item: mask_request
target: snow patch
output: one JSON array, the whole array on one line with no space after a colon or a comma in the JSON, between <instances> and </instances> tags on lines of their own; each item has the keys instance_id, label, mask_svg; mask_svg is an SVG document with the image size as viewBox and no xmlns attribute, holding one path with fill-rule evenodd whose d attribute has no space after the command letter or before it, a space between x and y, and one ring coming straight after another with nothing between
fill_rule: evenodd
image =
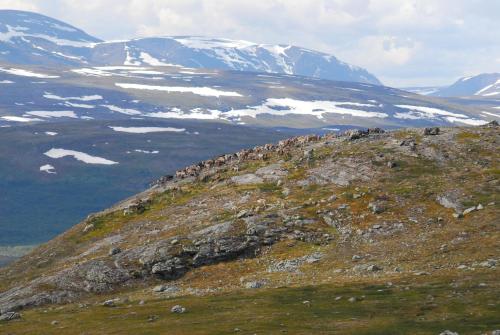
<instances>
[{"instance_id":1,"label":"snow patch","mask_svg":"<svg viewBox=\"0 0 500 335\"><path fill-rule=\"evenodd\" d=\"M500 115L493 113L484 111L480 113L482 113L482 114L495 117L498 118L500 118Z\"/></svg>"},{"instance_id":2,"label":"snow patch","mask_svg":"<svg viewBox=\"0 0 500 335\"><path fill-rule=\"evenodd\" d=\"M28 122L43 121L42 119L34 118L30 118L15 116L2 116L0 118L7 121L16 122Z\"/></svg>"},{"instance_id":3,"label":"snow patch","mask_svg":"<svg viewBox=\"0 0 500 335\"><path fill-rule=\"evenodd\" d=\"M266 102L259 106L256 106L245 109L233 110L223 113L224 117L238 117L247 116L255 118L257 115L264 114L283 116L291 114L310 115L317 117L319 119L323 119L325 114L333 114L350 115L354 117L374 118L385 118L389 115L385 113L361 110L343 107L344 105L361 106L374 106L367 104L360 104L352 102L318 101L306 101L287 98L283 98L277 99L271 98L266 100Z\"/></svg>"},{"instance_id":4,"label":"snow patch","mask_svg":"<svg viewBox=\"0 0 500 335\"><path fill-rule=\"evenodd\" d=\"M49 99L65 101L72 100L85 101L89 101L102 100L103 98L102 96L98 95L92 95L77 97L63 97L53 94L46 92L43 96L44 98Z\"/></svg>"},{"instance_id":5,"label":"snow patch","mask_svg":"<svg viewBox=\"0 0 500 335\"><path fill-rule=\"evenodd\" d=\"M483 125L488 123L488 121L476 119L465 119L454 117L445 117L445 119L452 123L461 123L469 125L478 126Z\"/></svg>"},{"instance_id":6,"label":"snow patch","mask_svg":"<svg viewBox=\"0 0 500 335\"><path fill-rule=\"evenodd\" d=\"M109 128L113 129L115 131L120 132L142 134L146 133L163 132L183 132L187 130L184 128L162 127L116 127L110 126Z\"/></svg>"},{"instance_id":7,"label":"snow patch","mask_svg":"<svg viewBox=\"0 0 500 335\"><path fill-rule=\"evenodd\" d=\"M165 63L153 57L149 54L145 52L141 52L139 58L145 63L152 66L173 66L178 67L179 65L167 63Z\"/></svg>"},{"instance_id":8,"label":"snow patch","mask_svg":"<svg viewBox=\"0 0 500 335\"><path fill-rule=\"evenodd\" d=\"M210 120L214 120L222 118L223 113L217 110L207 110L205 111L199 108L193 109L188 113L186 113L179 109L175 108L168 112L157 112L146 114L150 117L161 118L186 119Z\"/></svg>"},{"instance_id":9,"label":"snow patch","mask_svg":"<svg viewBox=\"0 0 500 335\"><path fill-rule=\"evenodd\" d=\"M487 123L487 121L477 119L469 118L467 115L454 113L436 108L420 106L402 105L394 105L397 107L404 109L410 110L410 112L402 113L395 113L394 116L395 118L406 119L413 119L411 120L424 119L435 118L438 116L443 116L443 119L451 123L461 123L469 125L482 125Z\"/></svg>"},{"instance_id":10,"label":"snow patch","mask_svg":"<svg viewBox=\"0 0 500 335\"><path fill-rule=\"evenodd\" d=\"M49 164L48 164L41 166L39 169L39 171L48 173L49 174L56 174L55 168L51 165Z\"/></svg>"},{"instance_id":11,"label":"snow patch","mask_svg":"<svg viewBox=\"0 0 500 335\"><path fill-rule=\"evenodd\" d=\"M82 152L57 148L53 148L43 154L51 158L56 159L65 157L70 156L74 157L76 160L81 161L87 164L113 165L119 163L101 157L95 156L90 155Z\"/></svg>"},{"instance_id":12,"label":"snow patch","mask_svg":"<svg viewBox=\"0 0 500 335\"><path fill-rule=\"evenodd\" d=\"M1 68L0 66L0 71L14 75L26 77L41 78L48 79L59 78L59 76L55 76L46 74L38 73L23 69L11 68Z\"/></svg>"},{"instance_id":13,"label":"snow patch","mask_svg":"<svg viewBox=\"0 0 500 335\"><path fill-rule=\"evenodd\" d=\"M78 116L72 111L29 111L31 112L26 112L26 114L45 118L58 118L63 117L74 118L78 118Z\"/></svg>"},{"instance_id":14,"label":"snow patch","mask_svg":"<svg viewBox=\"0 0 500 335\"><path fill-rule=\"evenodd\" d=\"M215 89L208 87L183 87L163 86L145 85L141 84L123 83L115 83L116 86L127 89L147 90L162 91L173 93L191 93L202 96L210 96L219 97L223 96L232 97L242 97L242 95L236 92L230 91L223 91Z\"/></svg>"},{"instance_id":15,"label":"snow patch","mask_svg":"<svg viewBox=\"0 0 500 335\"><path fill-rule=\"evenodd\" d=\"M134 152L142 153L147 154L157 154L160 152L157 150L149 151L147 150L135 149Z\"/></svg>"},{"instance_id":16,"label":"snow patch","mask_svg":"<svg viewBox=\"0 0 500 335\"><path fill-rule=\"evenodd\" d=\"M143 114L141 112L134 109L122 108L117 106L111 105L100 105L114 112L116 112L128 115L139 115Z\"/></svg>"}]
</instances>

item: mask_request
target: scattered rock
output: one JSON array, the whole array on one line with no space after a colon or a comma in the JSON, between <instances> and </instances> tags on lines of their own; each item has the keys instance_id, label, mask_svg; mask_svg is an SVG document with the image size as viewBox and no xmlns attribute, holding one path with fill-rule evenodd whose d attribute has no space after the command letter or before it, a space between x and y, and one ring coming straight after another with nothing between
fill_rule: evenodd
<instances>
[{"instance_id":1,"label":"scattered rock","mask_svg":"<svg viewBox=\"0 0 500 335\"><path fill-rule=\"evenodd\" d=\"M441 205L446 208L454 209L457 213L461 213L463 210L463 206L461 200L461 195L459 191L457 190L453 190L445 193L436 197L436 201Z\"/></svg>"},{"instance_id":2,"label":"scattered rock","mask_svg":"<svg viewBox=\"0 0 500 335\"><path fill-rule=\"evenodd\" d=\"M375 214L379 214L383 212L384 212L385 208L381 203L377 202L370 202L368 205L368 209L369 209Z\"/></svg>"},{"instance_id":3,"label":"scattered rock","mask_svg":"<svg viewBox=\"0 0 500 335\"><path fill-rule=\"evenodd\" d=\"M412 151L415 151L416 149L417 144L415 140L410 138L411 139L404 139L404 140L400 142L400 146L403 147L410 147L408 148Z\"/></svg>"},{"instance_id":4,"label":"scattered rock","mask_svg":"<svg viewBox=\"0 0 500 335\"><path fill-rule=\"evenodd\" d=\"M60 323L56 320L54 320L51 322L51 326L52 324L54 326L59 324Z\"/></svg>"},{"instance_id":5,"label":"scattered rock","mask_svg":"<svg viewBox=\"0 0 500 335\"><path fill-rule=\"evenodd\" d=\"M490 122L485 125L486 127L490 128L494 128L499 126L499 125L498 121L494 120Z\"/></svg>"},{"instance_id":6,"label":"scattered rock","mask_svg":"<svg viewBox=\"0 0 500 335\"><path fill-rule=\"evenodd\" d=\"M475 205L474 207L471 207L464 210L462 214L465 215L466 215L476 210L476 209Z\"/></svg>"},{"instance_id":7,"label":"scattered rock","mask_svg":"<svg viewBox=\"0 0 500 335\"><path fill-rule=\"evenodd\" d=\"M94 230L94 225L92 224L89 224L85 225L85 226L83 230L83 233L86 233L92 230L93 228Z\"/></svg>"},{"instance_id":8,"label":"scattered rock","mask_svg":"<svg viewBox=\"0 0 500 335\"><path fill-rule=\"evenodd\" d=\"M390 162L387 162L387 167L392 169L393 168L397 167L397 166L396 162L392 161L388 161Z\"/></svg>"},{"instance_id":9,"label":"scattered rock","mask_svg":"<svg viewBox=\"0 0 500 335\"><path fill-rule=\"evenodd\" d=\"M106 307L114 307L116 306L115 301L114 299L110 299L112 300L107 300L102 303L103 306Z\"/></svg>"},{"instance_id":10,"label":"scattered rock","mask_svg":"<svg viewBox=\"0 0 500 335\"><path fill-rule=\"evenodd\" d=\"M347 300L352 303L357 301L359 300L355 297L351 297Z\"/></svg>"},{"instance_id":11,"label":"scattered rock","mask_svg":"<svg viewBox=\"0 0 500 335\"><path fill-rule=\"evenodd\" d=\"M239 185L259 184L264 182L263 178L260 177L255 174L245 174L243 175L235 176L231 177L231 181L236 184Z\"/></svg>"},{"instance_id":12,"label":"scattered rock","mask_svg":"<svg viewBox=\"0 0 500 335\"><path fill-rule=\"evenodd\" d=\"M438 127L432 127L428 128L425 128L424 131L424 135L428 136L429 135L439 135L440 131L440 128Z\"/></svg>"},{"instance_id":13,"label":"scattered rock","mask_svg":"<svg viewBox=\"0 0 500 335\"><path fill-rule=\"evenodd\" d=\"M186 312L186 308L182 307L184 306L178 305L176 305L171 308L171 312L174 313L181 314Z\"/></svg>"},{"instance_id":14,"label":"scattered rock","mask_svg":"<svg viewBox=\"0 0 500 335\"><path fill-rule=\"evenodd\" d=\"M123 210L123 214L126 215L137 214L141 214L145 212L148 208L150 204L150 200L148 199L138 199L131 203L126 206Z\"/></svg>"},{"instance_id":15,"label":"scattered rock","mask_svg":"<svg viewBox=\"0 0 500 335\"><path fill-rule=\"evenodd\" d=\"M303 158L308 160L312 160L314 157L314 150L312 149L307 149L309 150L305 150L303 154Z\"/></svg>"},{"instance_id":16,"label":"scattered rock","mask_svg":"<svg viewBox=\"0 0 500 335\"><path fill-rule=\"evenodd\" d=\"M491 268L496 267L497 263L498 262L494 259L488 259L488 260L481 262L479 265L483 267Z\"/></svg>"},{"instance_id":17,"label":"scattered rock","mask_svg":"<svg viewBox=\"0 0 500 335\"><path fill-rule=\"evenodd\" d=\"M121 253L122 249L121 251L121 248L117 247L112 248L110 249L108 254L111 256L117 255L117 254Z\"/></svg>"},{"instance_id":18,"label":"scattered rock","mask_svg":"<svg viewBox=\"0 0 500 335\"><path fill-rule=\"evenodd\" d=\"M364 132L358 129L353 129L345 132L345 134L348 138L350 141L362 138L362 137L366 136L367 133Z\"/></svg>"},{"instance_id":19,"label":"scattered rock","mask_svg":"<svg viewBox=\"0 0 500 335\"><path fill-rule=\"evenodd\" d=\"M153 292L158 292L156 293L164 292L167 288L167 286L163 285L157 285L159 286L155 286L153 289Z\"/></svg>"},{"instance_id":20,"label":"scattered rock","mask_svg":"<svg viewBox=\"0 0 500 335\"><path fill-rule=\"evenodd\" d=\"M282 168L280 164L276 163L277 164L271 164L264 167L258 169L255 173L255 175L269 181L276 181L282 183L281 179L286 176L288 172ZM311 152L310 156L311 154L312 156L312 150Z\"/></svg>"},{"instance_id":21,"label":"scattered rock","mask_svg":"<svg viewBox=\"0 0 500 335\"><path fill-rule=\"evenodd\" d=\"M5 321L5 322L14 320L22 318L21 317L21 315L19 313L15 312L7 312L0 315L0 322Z\"/></svg>"},{"instance_id":22,"label":"scattered rock","mask_svg":"<svg viewBox=\"0 0 500 335\"><path fill-rule=\"evenodd\" d=\"M380 271L383 269L377 265L373 264L367 267L367 271L374 272Z\"/></svg>"},{"instance_id":23,"label":"scattered rock","mask_svg":"<svg viewBox=\"0 0 500 335\"><path fill-rule=\"evenodd\" d=\"M251 281L246 283L245 284L245 288L250 289L258 289L263 287L267 284L266 283L265 281Z\"/></svg>"},{"instance_id":24,"label":"scattered rock","mask_svg":"<svg viewBox=\"0 0 500 335\"><path fill-rule=\"evenodd\" d=\"M336 194L332 195L327 199L329 202L333 202L333 201L337 200L337 196L335 195Z\"/></svg>"},{"instance_id":25,"label":"scattered rock","mask_svg":"<svg viewBox=\"0 0 500 335\"><path fill-rule=\"evenodd\" d=\"M460 335L456 332L453 332L449 330L446 330L442 332L438 335Z\"/></svg>"},{"instance_id":26,"label":"scattered rock","mask_svg":"<svg viewBox=\"0 0 500 335\"><path fill-rule=\"evenodd\" d=\"M249 211L247 210L241 210L241 211L237 213L236 217L239 219L249 216Z\"/></svg>"}]
</instances>

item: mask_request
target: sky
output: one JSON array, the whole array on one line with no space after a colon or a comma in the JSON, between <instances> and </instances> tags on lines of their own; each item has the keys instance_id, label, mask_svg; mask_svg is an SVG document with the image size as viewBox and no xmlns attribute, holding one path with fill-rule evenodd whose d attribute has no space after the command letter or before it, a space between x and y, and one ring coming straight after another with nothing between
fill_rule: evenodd
<instances>
[{"instance_id":1,"label":"sky","mask_svg":"<svg viewBox=\"0 0 500 335\"><path fill-rule=\"evenodd\" d=\"M160 35L197 35L247 40L259 43L269 43L292 44L333 54L341 60L363 67L378 77L384 84L397 87L447 85L461 77L488 72L500 72L500 0L82 0L0 0L0 9L17 9L35 11L69 23L100 39L111 40Z\"/></svg>"}]
</instances>

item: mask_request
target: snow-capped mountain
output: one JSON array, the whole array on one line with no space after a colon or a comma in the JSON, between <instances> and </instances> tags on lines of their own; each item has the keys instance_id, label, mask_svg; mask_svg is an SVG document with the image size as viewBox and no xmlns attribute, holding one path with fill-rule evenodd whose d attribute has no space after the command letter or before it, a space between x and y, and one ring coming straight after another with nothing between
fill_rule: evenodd
<instances>
[{"instance_id":1,"label":"snow-capped mountain","mask_svg":"<svg viewBox=\"0 0 500 335\"><path fill-rule=\"evenodd\" d=\"M72 26L39 14L20 11L0 10L0 61L28 65L48 65L61 64L77 66L82 65L144 65L159 66L170 64L194 68L210 68L214 69L277 73L306 76L334 80L360 82L380 85L379 79L364 69L342 62L332 55L291 45L267 45L244 41L188 36L143 38L124 41L103 42Z\"/></svg>"},{"instance_id":2,"label":"snow-capped mountain","mask_svg":"<svg viewBox=\"0 0 500 335\"><path fill-rule=\"evenodd\" d=\"M473 96L484 98L500 98L500 73L490 73L486 74L481 74L474 76L461 78L450 86L438 89L428 95L446 97Z\"/></svg>"},{"instance_id":3,"label":"snow-capped mountain","mask_svg":"<svg viewBox=\"0 0 500 335\"><path fill-rule=\"evenodd\" d=\"M343 62L331 55L290 45L270 45L226 39L218 39L190 36L146 38L120 42L108 42L95 45L92 51L92 63L96 62L102 65L121 64L128 65L149 65L176 64L188 67L275 73L306 76L325 79L380 84L377 78L364 69Z\"/></svg>"}]
</instances>

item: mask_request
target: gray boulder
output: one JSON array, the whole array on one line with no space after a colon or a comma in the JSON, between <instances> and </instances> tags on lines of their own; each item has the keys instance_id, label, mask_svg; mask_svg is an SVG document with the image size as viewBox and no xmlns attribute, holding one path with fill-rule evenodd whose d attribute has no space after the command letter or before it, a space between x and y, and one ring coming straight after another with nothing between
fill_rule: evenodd
<instances>
[{"instance_id":1,"label":"gray boulder","mask_svg":"<svg viewBox=\"0 0 500 335\"><path fill-rule=\"evenodd\" d=\"M257 280L258 281L252 281L245 283L245 288L250 289L258 289L263 287L267 284L266 283L265 281L261 281Z\"/></svg>"},{"instance_id":2,"label":"gray boulder","mask_svg":"<svg viewBox=\"0 0 500 335\"><path fill-rule=\"evenodd\" d=\"M181 314L186 312L186 308L180 305L176 305L171 308L171 312L174 313Z\"/></svg>"},{"instance_id":3,"label":"gray boulder","mask_svg":"<svg viewBox=\"0 0 500 335\"><path fill-rule=\"evenodd\" d=\"M452 190L445 193L436 197L436 201L441 205L446 208L454 209L457 213L462 213L463 209L463 206L461 202L461 196L460 192L456 190Z\"/></svg>"},{"instance_id":4,"label":"gray boulder","mask_svg":"<svg viewBox=\"0 0 500 335\"><path fill-rule=\"evenodd\" d=\"M424 131L424 135L428 136L429 135L439 135L440 131L440 128L438 127L432 127L428 128L425 128Z\"/></svg>"}]
</instances>

